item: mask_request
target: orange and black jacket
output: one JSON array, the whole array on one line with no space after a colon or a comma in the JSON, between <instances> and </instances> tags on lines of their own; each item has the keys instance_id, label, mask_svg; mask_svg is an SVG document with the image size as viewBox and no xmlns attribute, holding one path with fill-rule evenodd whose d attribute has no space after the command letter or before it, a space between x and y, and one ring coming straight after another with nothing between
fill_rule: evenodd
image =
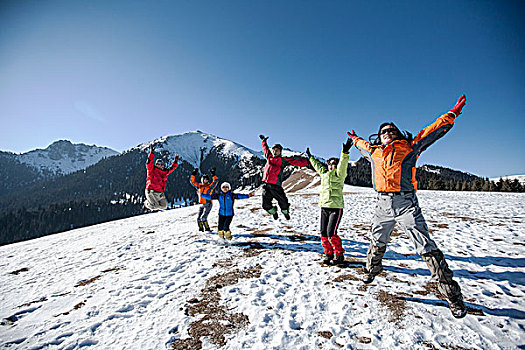
<instances>
[{"instance_id":1,"label":"orange and black jacket","mask_svg":"<svg viewBox=\"0 0 525 350\"><path fill-rule=\"evenodd\" d=\"M201 197L200 195L202 194L206 194L211 195L213 192L218 183L218 178L217 176L213 176L213 181L210 183L205 184L203 183L199 183L195 181L195 175L191 175L190 178L190 183L197 189L197 193L199 197L199 202L200 204L211 203L211 201Z\"/></svg>"},{"instance_id":2,"label":"orange and black jacket","mask_svg":"<svg viewBox=\"0 0 525 350\"><path fill-rule=\"evenodd\" d=\"M415 164L421 153L450 130L454 124L455 115L452 113L447 113L439 117L436 121L419 132L411 142L404 140L396 140L384 146L382 145L375 146L359 137L355 139L354 144L364 157L371 162L372 168L372 181L374 188L377 192L388 192L417 191L416 170Z\"/></svg>"}]
</instances>

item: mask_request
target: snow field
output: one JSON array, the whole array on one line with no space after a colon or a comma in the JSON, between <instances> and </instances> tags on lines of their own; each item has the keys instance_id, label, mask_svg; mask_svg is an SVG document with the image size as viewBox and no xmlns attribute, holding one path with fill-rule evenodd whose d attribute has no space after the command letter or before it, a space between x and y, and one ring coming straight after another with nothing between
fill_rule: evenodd
<instances>
[{"instance_id":1,"label":"snow field","mask_svg":"<svg viewBox=\"0 0 525 350\"><path fill-rule=\"evenodd\" d=\"M367 237L376 194L370 189L347 186L345 190L345 209L339 231L350 265L346 268L324 266L320 263L322 250L318 236L318 188L311 187L289 194L292 219L275 221L260 208L260 196L236 202L236 215L232 223L233 241L223 241L215 235L196 231L197 206L138 216L0 247L0 319L0 348L49 349L76 349L88 346L94 349L168 349L175 341L189 339L195 322L205 315L187 315L188 301L201 298L208 279L221 274L262 266L259 278L239 278L238 282L220 288L220 303L230 313L242 313L248 317L249 325L225 334L225 349L406 349L452 348L461 349L518 349L525 345L525 288L524 224L525 203L523 194L420 191L418 197L433 238L443 252L461 287L470 310L466 318L457 321L429 284L430 273L403 233L394 233L383 263L386 271L367 287L359 280L368 244ZM200 337L203 349L218 349L209 337ZM216 227L219 206L215 204L209 218L212 228Z\"/></svg>"}]
</instances>

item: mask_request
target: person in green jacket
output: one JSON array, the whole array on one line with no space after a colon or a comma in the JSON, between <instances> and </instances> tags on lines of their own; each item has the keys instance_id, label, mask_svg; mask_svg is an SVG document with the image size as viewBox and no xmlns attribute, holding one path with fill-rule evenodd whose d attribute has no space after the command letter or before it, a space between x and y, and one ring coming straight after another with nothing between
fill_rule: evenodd
<instances>
[{"instance_id":1,"label":"person in green jacket","mask_svg":"<svg viewBox=\"0 0 525 350\"><path fill-rule=\"evenodd\" d=\"M327 163L327 167L311 155L309 148L306 151L311 164L315 170L321 177L321 189L319 203L321 210L320 228L321 232L321 241L325 258L323 262L329 264L335 265L344 263L344 252L341 239L337 234L337 230L342 216L344 205L343 191L344 181L347 175L347 168L349 160L349 150L352 145L352 140L349 138L343 145L341 156L341 161L337 158L330 158Z\"/></svg>"}]
</instances>

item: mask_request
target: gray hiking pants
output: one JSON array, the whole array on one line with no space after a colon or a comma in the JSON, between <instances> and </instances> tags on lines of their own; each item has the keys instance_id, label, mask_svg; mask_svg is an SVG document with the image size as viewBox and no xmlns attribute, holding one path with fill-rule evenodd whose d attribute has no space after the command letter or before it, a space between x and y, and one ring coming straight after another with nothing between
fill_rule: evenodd
<instances>
[{"instance_id":1,"label":"gray hiking pants","mask_svg":"<svg viewBox=\"0 0 525 350\"><path fill-rule=\"evenodd\" d=\"M402 230L408 235L415 246L417 253L420 254L431 272L432 278L438 281L438 289L449 301L454 301L462 297L460 288L457 282L453 280L453 273L448 266L443 254L437 247L434 241L430 238L425 220L420 209L416 195L412 193L395 195L378 194L378 200L372 224L371 241L367 254L367 261L365 272L370 274L377 275L383 270L382 263L382 259L396 223L400 225Z\"/></svg>"},{"instance_id":2,"label":"gray hiking pants","mask_svg":"<svg viewBox=\"0 0 525 350\"><path fill-rule=\"evenodd\" d=\"M156 192L152 190L146 190L145 192L146 200L144 204L147 209L152 210L157 210L166 209L167 207L167 201L165 197L165 194L161 192Z\"/></svg>"},{"instance_id":3,"label":"gray hiking pants","mask_svg":"<svg viewBox=\"0 0 525 350\"><path fill-rule=\"evenodd\" d=\"M412 193L391 196L386 194L378 194L378 201L372 223L372 242L374 246L381 247L386 246L394 229L395 224L398 223L403 231L407 234L415 246L417 253L421 255L438 249L434 241L430 238L425 220L420 209L416 195Z\"/></svg>"},{"instance_id":4,"label":"gray hiking pants","mask_svg":"<svg viewBox=\"0 0 525 350\"><path fill-rule=\"evenodd\" d=\"M208 221L207 220L208 216L212 208L212 202L208 202L210 203L202 203L199 209L197 221L200 222Z\"/></svg>"}]
</instances>

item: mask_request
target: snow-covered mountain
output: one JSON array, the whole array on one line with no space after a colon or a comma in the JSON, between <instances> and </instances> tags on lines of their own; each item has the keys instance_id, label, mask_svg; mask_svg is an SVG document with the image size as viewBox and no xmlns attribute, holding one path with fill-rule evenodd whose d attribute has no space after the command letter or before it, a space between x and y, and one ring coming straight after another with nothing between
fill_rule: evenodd
<instances>
[{"instance_id":1,"label":"snow-covered mountain","mask_svg":"<svg viewBox=\"0 0 525 350\"><path fill-rule=\"evenodd\" d=\"M167 161L171 161L175 154L179 154L182 160L187 162L197 168L201 168L203 164L207 159L214 158L220 158L221 161L227 162L229 167L237 167L241 170L243 177L249 177L259 173L261 170L261 166L254 166L254 158L260 159L264 158L262 152L257 152L238 143L200 131L194 131L176 135L165 136L139 145L132 149L139 149L146 152L151 144L154 144L156 152L165 152L169 153Z\"/></svg>"},{"instance_id":2,"label":"snow-covered mountain","mask_svg":"<svg viewBox=\"0 0 525 350\"><path fill-rule=\"evenodd\" d=\"M67 140L60 140L53 143L44 149L38 149L23 153L14 156L15 159L22 163L32 167L44 174L60 175L67 174L86 168L100 161L101 159L119 154L119 152L106 147L102 147L94 145L87 145L82 143L74 144Z\"/></svg>"},{"instance_id":3,"label":"snow-covered mountain","mask_svg":"<svg viewBox=\"0 0 525 350\"><path fill-rule=\"evenodd\" d=\"M443 251L465 297L470 313L463 319L454 319L443 300L438 295L427 268L404 233L395 230L384 260L385 271L369 286L359 280L365 259L375 194L372 189L345 185L345 209L339 229L348 266L343 268L320 264L321 247L318 236L319 209L317 205L319 189L311 172L295 173L286 185L291 203L291 220L274 220L260 208L260 196L237 201L231 242L222 241L216 234L198 232L195 225L196 206L127 218L0 247L0 348L18 349L248 349L522 349L525 345L525 246L525 193L419 191L418 196L432 236ZM215 203L209 218L212 228L216 228L219 206Z\"/></svg>"}]
</instances>

